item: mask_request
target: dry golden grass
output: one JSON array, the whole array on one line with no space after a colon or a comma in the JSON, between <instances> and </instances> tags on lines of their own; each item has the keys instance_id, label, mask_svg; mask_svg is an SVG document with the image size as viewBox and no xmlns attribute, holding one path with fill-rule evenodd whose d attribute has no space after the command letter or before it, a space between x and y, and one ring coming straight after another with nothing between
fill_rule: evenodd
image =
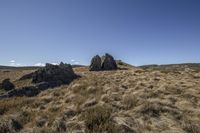
<instances>
[{"instance_id":1,"label":"dry golden grass","mask_svg":"<svg viewBox=\"0 0 200 133\"><path fill-rule=\"evenodd\" d=\"M200 133L200 83L199 72L187 70L188 71L180 70L173 71L169 70L162 71L156 70L144 70L137 68L130 68L127 70L107 71L99 72L89 72L87 68L84 67L80 68L75 68L75 72L82 77L73 81L70 85L66 85L52 89L47 90L34 97L23 97L0 100L0 117L6 121L0 123L0 128L10 131L7 126L5 126L10 119L16 119L21 126L20 132L36 132L40 133L67 132L118 132L141 133L145 132L188 133ZM15 85L22 86L30 84L30 81L16 81L19 77L28 72L20 71L19 72L15 71L10 73L10 75L15 74L15 77L10 76ZM7 74L1 72L1 79L9 77Z\"/></svg>"}]
</instances>

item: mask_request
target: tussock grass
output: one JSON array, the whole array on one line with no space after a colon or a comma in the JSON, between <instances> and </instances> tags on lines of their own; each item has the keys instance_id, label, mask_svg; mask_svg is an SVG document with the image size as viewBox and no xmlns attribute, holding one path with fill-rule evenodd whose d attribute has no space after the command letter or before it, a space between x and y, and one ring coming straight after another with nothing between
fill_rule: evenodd
<instances>
[{"instance_id":1,"label":"tussock grass","mask_svg":"<svg viewBox=\"0 0 200 133\"><path fill-rule=\"evenodd\" d=\"M6 114L5 113L10 111L11 112L19 110L25 105L27 105L33 102L33 99L29 98L31 99L28 99L24 97L22 97L18 98L8 99L0 100L0 115Z\"/></svg>"},{"instance_id":2,"label":"tussock grass","mask_svg":"<svg viewBox=\"0 0 200 133\"><path fill-rule=\"evenodd\" d=\"M35 97L25 97L11 98L0 100L0 118L7 120L3 125L2 130L4 132L8 132L7 122L11 119L16 119L23 127L20 131L34 128L34 132L44 133L47 132L61 132L62 127L66 127L66 132L140 132L187 132L196 133L200 132L199 128L200 118L200 92L199 88L200 84L199 72L196 70L194 71L182 68L180 69L149 69L144 70L140 68L129 68L125 70L94 72L89 72L87 67L75 68L75 72L82 77L73 81L70 85L66 85L44 91ZM27 72L21 70L15 71L11 70L1 75L1 79L14 75L11 80L18 86L28 85L30 81L26 80L20 82L15 80L21 75ZM61 123L57 121L61 119Z\"/></svg>"},{"instance_id":3,"label":"tussock grass","mask_svg":"<svg viewBox=\"0 0 200 133\"><path fill-rule=\"evenodd\" d=\"M86 132L90 133L97 132L107 132L112 133L117 132L117 127L113 124L111 119L112 109L109 107L98 106L94 107L90 109L88 109L84 114L83 112L82 118L85 122L86 126Z\"/></svg>"}]
</instances>

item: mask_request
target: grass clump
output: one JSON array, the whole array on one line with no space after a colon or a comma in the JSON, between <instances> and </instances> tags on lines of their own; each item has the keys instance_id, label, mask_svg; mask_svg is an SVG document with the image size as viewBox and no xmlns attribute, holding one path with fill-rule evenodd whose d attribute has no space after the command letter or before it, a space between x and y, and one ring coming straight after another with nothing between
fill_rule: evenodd
<instances>
[{"instance_id":1,"label":"grass clump","mask_svg":"<svg viewBox=\"0 0 200 133\"><path fill-rule=\"evenodd\" d=\"M22 107L31 103L32 103L32 99L27 99L23 97L19 97L19 98L8 99L0 100L0 115L2 115L9 111L14 111L22 109L20 108Z\"/></svg>"},{"instance_id":2,"label":"grass clump","mask_svg":"<svg viewBox=\"0 0 200 133\"><path fill-rule=\"evenodd\" d=\"M130 109L136 106L138 102L138 100L135 96L131 95L127 95L129 96L125 96L123 99L123 104L125 105L126 109Z\"/></svg>"},{"instance_id":3,"label":"grass clump","mask_svg":"<svg viewBox=\"0 0 200 133\"><path fill-rule=\"evenodd\" d=\"M112 123L111 118L112 109L108 107L98 106L91 108L86 111L83 115L82 117L85 122L86 126L86 132L90 133L95 132L106 132L113 133L117 131L117 127Z\"/></svg>"},{"instance_id":4,"label":"grass clump","mask_svg":"<svg viewBox=\"0 0 200 133\"><path fill-rule=\"evenodd\" d=\"M200 125L199 121L191 120L186 117L182 122L183 122L182 125L183 128L186 132L191 133L200 133Z\"/></svg>"}]
</instances>

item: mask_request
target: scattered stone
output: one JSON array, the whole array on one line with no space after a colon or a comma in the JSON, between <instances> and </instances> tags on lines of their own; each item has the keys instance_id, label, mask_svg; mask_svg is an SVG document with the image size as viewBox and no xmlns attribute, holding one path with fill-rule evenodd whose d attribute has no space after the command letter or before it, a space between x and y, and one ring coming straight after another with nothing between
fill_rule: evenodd
<instances>
[{"instance_id":1,"label":"scattered stone","mask_svg":"<svg viewBox=\"0 0 200 133\"><path fill-rule=\"evenodd\" d=\"M101 59L99 55L97 55L93 57L91 61L90 70L91 71L100 71L101 69Z\"/></svg>"},{"instance_id":2,"label":"scattered stone","mask_svg":"<svg viewBox=\"0 0 200 133\"><path fill-rule=\"evenodd\" d=\"M1 88L7 91L12 90L15 88L14 84L10 82L10 79L4 79L0 85L0 89Z\"/></svg>"}]
</instances>

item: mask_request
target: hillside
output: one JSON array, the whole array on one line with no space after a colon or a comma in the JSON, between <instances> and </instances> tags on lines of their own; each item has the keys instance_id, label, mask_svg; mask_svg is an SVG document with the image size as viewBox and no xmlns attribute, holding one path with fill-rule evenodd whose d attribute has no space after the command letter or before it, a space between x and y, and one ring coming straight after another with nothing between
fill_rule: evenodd
<instances>
[{"instance_id":1,"label":"hillside","mask_svg":"<svg viewBox=\"0 0 200 133\"><path fill-rule=\"evenodd\" d=\"M172 133L200 133L200 71L198 66L193 67L184 65L184 67L176 66L174 70L174 66L160 67L155 66L138 68L129 66L124 69L112 71L89 72L87 67L82 67L74 68L74 70L80 77L69 84L44 91L37 96L33 97L19 97L0 100L0 133L12 132L31 133L38 133L71 132L75 133L88 132L95 132L96 133L101 132L116 133L120 132L125 133L141 133L148 132L157 133L161 132ZM31 84L30 80L17 81L23 75L36 71L35 70L0 70L0 79L1 81L6 78L10 78L15 85L19 87L25 86Z\"/></svg>"},{"instance_id":2,"label":"hillside","mask_svg":"<svg viewBox=\"0 0 200 133\"><path fill-rule=\"evenodd\" d=\"M180 70L184 71L184 70L189 68L190 69L197 71L200 71L200 63L185 63L181 64L175 64L159 65L154 64L156 65L148 65L140 66L140 68L145 69L157 70L164 71L180 71Z\"/></svg>"}]
</instances>

